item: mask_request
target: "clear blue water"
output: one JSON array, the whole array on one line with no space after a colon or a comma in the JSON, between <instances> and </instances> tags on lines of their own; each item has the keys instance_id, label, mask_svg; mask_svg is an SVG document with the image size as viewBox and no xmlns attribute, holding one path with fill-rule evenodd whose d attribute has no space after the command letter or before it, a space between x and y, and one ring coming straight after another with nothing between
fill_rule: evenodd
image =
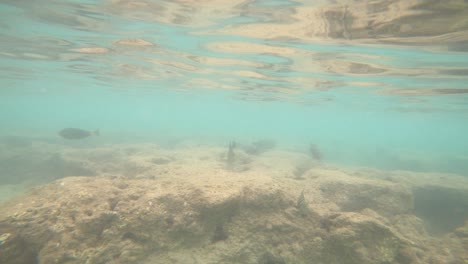
<instances>
[{"instance_id":1,"label":"clear blue water","mask_svg":"<svg viewBox=\"0 0 468 264\"><path fill-rule=\"evenodd\" d=\"M97 143L142 142L158 142L179 138L224 145L231 140L248 141L265 138L273 139L287 149L305 150L310 143L318 144L327 162L380 168L448 172L464 174L468 171L468 44L465 14L466 4L447 15L433 6L410 6L390 19L385 17L391 9L361 12L359 6L321 2L313 5L299 1L202 2L198 4L182 1L41 1L30 2L4 1L0 4L0 135L16 135L32 137L57 137L57 131L65 127L99 128L102 135ZM424 12L430 10L437 22L410 12L411 8ZM326 12L339 13L335 18Z\"/></svg>"}]
</instances>

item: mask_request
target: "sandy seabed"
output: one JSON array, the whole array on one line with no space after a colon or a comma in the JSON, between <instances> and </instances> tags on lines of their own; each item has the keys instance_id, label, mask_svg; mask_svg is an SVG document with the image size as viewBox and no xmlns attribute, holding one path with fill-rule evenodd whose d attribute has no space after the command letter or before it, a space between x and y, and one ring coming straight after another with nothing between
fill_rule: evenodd
<instances>
[{"instance_id":1,"label":"sandy seabed","mask_svg":"<svg viewBox=\"0 0 468 264\"><path fill-rule=\"evenodd\" d=\"M166 148L151 144L113 145L87 148L46 143L35 143L30 147L2 149L3 170L1 174L4 191L35 176L36 186L23 194L3 202L0 206L0 264L48 263L250 263L254 264L303 263L341 264L392 263L441 263L468 264L468 178L452 174L385 171L369 168L344 167L318 160L301 153L249 146L236 146L230 154L226 147L191 144L181 144L176 147Z\"/></svg>"}]
</instances>

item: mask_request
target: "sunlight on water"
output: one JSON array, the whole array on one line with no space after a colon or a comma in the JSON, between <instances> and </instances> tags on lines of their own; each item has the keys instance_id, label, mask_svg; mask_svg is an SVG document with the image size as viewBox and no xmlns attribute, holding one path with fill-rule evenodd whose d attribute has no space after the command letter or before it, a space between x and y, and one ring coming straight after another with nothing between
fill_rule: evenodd
<instances>
[{"instance_id":1,"label":"sunlight on water","mask_svg":"<svg viewBox=\"0 0 468 264\"><path fill-rule=\"evenodd\" d=\"M355 153L371 153L383 148L397 156L416 156L429 170L466 172L468 140L466 80L468 64L466 28L463 23L467 5L456 1L445 6L417 1L392 3L384 1L328 4L325 0L311 5L306 2L234 1L205 1L195 4L183 1L128 1L74 2L40 1L26 4L9 1L2 3L1 64L2 96L12 96L1 115L3 120L2 132L8 134L52 133L64 126L99 127L113 133L145 136L157 134L163 136L177 134L192 138L201 134L208 138L220 137L224 140L269 137L296 144L307 141L321 142L332 160L363 165L378 165L366 158ZM399 169L401 164L389 164Z\"/></svg>"},{"instance_id":2,"label":"sunlight on water","mask_svg":"<svg viewBox=\"0 0 468 264\"><path fill-rule=\"evenodd\" d=\"M85 236L111 230L105 223L91 230L82 227L93 221L112 222L122 195L139 208L150 208L158 199L166 214L158 228L170 230L179 225L187 228L170 234L139 230L111 231L122 235L121 256L112 260L70 255L58 262L48 249L29 249L21 256L0 255L0 263L57 263L312 263L400 263L467 263L468 253L454 240L444 242L453 255L437 252L427 257L408 245L421 242L426 233L417 231L419 221L424 222L429 234L467 233L468 203L468 1L387 0L367 1L184 0L18 1L5 0L0 6L0 202L34 186L48 183L37 199L58 199L55 195L73 192L53 189L70 183L77 190L65 203L71 205L111 203L111 213L96 219L87 210L82 223L73 216L73 223L49 224L49 231L59 233L76 224ZM242 238L226 228L243 232L249 217L264 219L264 230L281 233L291 217L249 216L237 223L238 204L253 203L265 195L278 202L267 210L298 210L299 218L292 235L276 243L292 244L291 248L256 246L250 251L231 240ZM333 225L341 221L353 225L381 220L377 214L387 217L394 214L406 217L387 221L406 223L391 228L415 237L397 236L347 247L346 240L333 232ZM195 243L208 244L232 243L226 254L196 253L166 251L185 232L192 234ZM0 245L19 246L31 230L17 233L16 225L3 221L5 214L0 215ZM93 199L94 195L87 187L108 183L126 194ZM197 211L206 201L180 186L181 181L206 193L208 206L219 203L223 206ZM141 188L153 184L168 187L153 195ZM272 190L258 187L251 198L242 187L247 186L271 186ZM159 251L164 252L159 262L140 256ZM301 231L314 238L305 246L297 241L303 241ZM307 231L305 219L323 231ZM143 180L127 188L126 178ZM89 182L68 176L95 176ZM405 250L399 252L392 243L406 244ZM150 214L141 225L159 218ZM199 180L180 178L181 175L198 176ZM430 251L432 245L428 242L419 248ZM238 200L236 190L249 198ZM357 236L366 237L365 231L358 228ZM187 211L182 217L175 208L180 208ZM278 198L273 190L285 191ZM178 201L181 196L194 202ZM369 197L382 197L368 203ZM178 194L172 201L171 190ZM211 175L223 175L221 181ZM381 233L392 233L383 227ZM275 239L261 236L267 242Z\"/></svg>"}]
</instances>

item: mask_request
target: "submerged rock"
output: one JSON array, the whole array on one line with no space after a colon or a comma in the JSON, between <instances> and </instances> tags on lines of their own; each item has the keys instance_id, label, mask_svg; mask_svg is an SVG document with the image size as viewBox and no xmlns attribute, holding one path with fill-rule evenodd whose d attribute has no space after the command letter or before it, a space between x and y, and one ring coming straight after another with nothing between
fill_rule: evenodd
<instances>
[{"instance_id":1,"label":"submerged rock","mask_svg":"<svg viewBox=\"0 0 468 264\"><path fill-rule=\"evenodd\" d=\"M418 189L409 182L410 176L405 175L404 180L389 181L363 174L358 177L338 170L324 169L318 165L310 169L300 182L286 177L293 163L288 161L282 153L272 151L269 155L258 156L249 163L250 169L242 172L226 170L219 162L219 149L213 148L211 158L206 151L186 150L164 151L150 147L128 153L111 148L71 150L62 153L63 160L86 161L84 166L104 175L91 177L66 177L34 189L23 196L0 205L0 264L34 263L60 264L103 263L169 263L174 264L197 263L236 263L249 264L270 263L385 264L462 263L467 259L467 222L448 230L440 237L433 237L425 228L434 219L424 214L415 215L413 211L429 213L424 204L427 189L435 193L450 193L452 198L461 197L460 192L441 188L434 180L431 188ZM178 157L170 162L154 162L154 157ZM455 189L463 189L460 178ZM456 208L466 203L457 200ZM418 201L413 203L415 193Z\"/></svg>"},{"instance_id":2,"label":"submerged rock","mask_svg":"<svg viewBox=\"0 0 468 264\"><path fill-rule=\"evenodd\" d=\"M389 216L408 213L413 209L413 196L410 189L400 184L388 183L378 181L354 178L325 179L321 181L320 188L324 197L334 201L340 207L342 211L349 212L357 212L364 209L369 208L385 216Z\"/></svg>"},{"instance_id":3,"label":"submerged rock","mask_svg":"<svg viewBox=\"0 0 468 264\"><path fill-rule=\"evenodd\" d=\"M14 228L8 225L0 224L0 263L31 264L37 263L36 256L24 238L20 236Z\"/></svg>"},{"instance_id":4,"label":"submerged rock","mask_svg":"<svg viewBox=\"0 0 468 264\"><path fill-rule=\"evenodd\" d=\"M351 264L356 263L382 263L380 264L393 263L399 256L402 248L411 247L410 242L403 238L388 226L377 219L366 215L351 212L349 213L344 213L330 220L328 237L325 242L324 259L326 259L326 263L347 263Z\"/></svg>"},{"instance_id":5,"label":"submerged rock","mask_svg":"<svg viewBox=\"0 0 468 264\"><path fill-rule=\"evenodd\" d=\"M245 207L244 212L258 209L270 211L284 210L285 205L283 194L277 190L247 188L247 182L241 184L229 193L225 192L221 195L212 195L212 188L203 188L197 183L172 182L149 179L136 179L128 181L122 178L104 177L68 177L38 188L11 204L1 206L0 223L10 226L11 231L21 237L21 241L27 241L33 255L37 255L40 263L123 263L141 263L152 254L162 254L171 248L186 249L222 243L231 239L226 230L241 213L239 207ZM1 244L0 258L5 259L1 264L18 263L17 258L11 261L9 256L18 250ZM221 252L217 252L218 258L222 259Z\"/></svg>"}]
</instances>

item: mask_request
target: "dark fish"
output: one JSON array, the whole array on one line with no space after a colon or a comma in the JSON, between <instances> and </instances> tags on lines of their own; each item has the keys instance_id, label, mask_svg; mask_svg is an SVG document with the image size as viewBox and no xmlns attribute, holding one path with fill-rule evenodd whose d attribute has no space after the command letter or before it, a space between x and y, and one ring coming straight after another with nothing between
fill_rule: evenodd
<instances>
[{"instance_id":1,"label":"dark fish","mask_svg":"<svg viewBox=\"0 0 468 264\"><path fill-rule=\"evenodd\" d=\"M317 161L321 161L323 157L323 156L317 145L313 144L310 144L309 148L309 152L313 159Z\"/></svg>"},{"instance_id":2,"label":"dark fish","mask_svg":"<svg viewBox=\"0 0 468 264\"><path fill-rule=\"evenodd\" d=\"M59 133L60 136L66 139L72 139L70 140L81 139L86 138L93 135L99 136L99 130L91 131L89 131L77 128L66 128L62 130Z\"/></svg>"}]
</instances>

